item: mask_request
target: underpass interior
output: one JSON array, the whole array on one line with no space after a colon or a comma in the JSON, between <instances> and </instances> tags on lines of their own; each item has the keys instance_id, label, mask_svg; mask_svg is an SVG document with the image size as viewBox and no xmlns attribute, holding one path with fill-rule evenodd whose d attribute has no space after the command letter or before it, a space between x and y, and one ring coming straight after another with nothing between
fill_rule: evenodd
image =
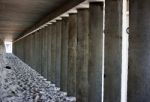
<instances>
[{"instance_id":1,"label":"underpass interior","mask_svg":"<svg viewBox=\"0 0 150 102\"><path fill-rule=\"evenodd\" d=\"M150 87L149 83L150 77L149 75L150 71L149 67L150 51L149 41L150 37L149 33L150 17L150 1L148 0L90 0L35 0L1 0L0 3L0 76L0 102L149 102L150 92ZM129 26L130 28L130 35L129 32Z\"/></svg>"}]
</instances>

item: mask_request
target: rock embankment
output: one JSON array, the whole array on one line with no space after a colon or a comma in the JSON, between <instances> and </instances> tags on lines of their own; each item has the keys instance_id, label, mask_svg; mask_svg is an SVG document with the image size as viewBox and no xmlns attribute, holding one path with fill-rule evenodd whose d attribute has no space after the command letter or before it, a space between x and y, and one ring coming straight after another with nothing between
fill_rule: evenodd
<instances>
[{"instance_id":1,"label":"rock embankment","mask_svg":"<svg viewBox=\"0 0 150 102\"><path fill-rule=\"evenodd\" d=\"M67 94L63 92L60 91L59 88L55 87L56 86L49 81L48 81L34 70L24 63L18 58L12 54L1 54L0 57L0 102L75 102L75 98L73 97L68 97L66 96Z\"/></svg>"}]
</instances>

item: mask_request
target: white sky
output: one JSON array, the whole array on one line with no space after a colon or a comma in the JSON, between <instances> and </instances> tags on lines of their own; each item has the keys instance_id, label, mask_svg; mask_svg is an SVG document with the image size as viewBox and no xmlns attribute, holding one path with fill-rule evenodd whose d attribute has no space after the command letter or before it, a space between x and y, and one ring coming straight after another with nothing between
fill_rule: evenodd
<instances>
[{"instance_id":1,"label":"white sky","mask_svg":"<svg viewBox=\"0 0 150 102\"><path fill-rule=\"evenodd\" d=\"M5 42L6 53L12 53L12 42Z\"/></svg>"}]
</instances>

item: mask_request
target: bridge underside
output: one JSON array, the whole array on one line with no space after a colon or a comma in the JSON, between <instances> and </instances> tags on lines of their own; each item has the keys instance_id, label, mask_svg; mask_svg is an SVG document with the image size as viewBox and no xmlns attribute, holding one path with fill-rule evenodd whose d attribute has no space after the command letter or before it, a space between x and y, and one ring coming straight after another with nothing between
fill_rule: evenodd
<instances>
[{"instance_id":1,"label":"bridge underside","mask_svg":"<svg viewBox=\"0 0 150 102\"><path fill-rule=\"evenodd\" d=\"M46 0L1 0L0 3L0 38L6 41L13 41L26 33L40 26L45 23L45 20L52 19L57 16L74 6L83 1L85 0L71 0L73 1L67 0L50 0L52 1Z\"/></svg>"},{"instance_id":2,"label":"bridge underside","mask_svg":"<svg viewBox=\"0 0 150 102\"><path fill-rule=\"evenodd\" d=\"M77 102L149 102L150 92L150 82L149 84L150 76L150 45L149 47L150 39L150 5L150 0L87 0L52 0L52 2L45 0L37 0L36 2L32 1L16 2L17 5L15 10L7 13L3 12L0 18L0 30L1 38L5 39L9 34L13 43L13 53L46 79L60 88L61 91L66 92L68 96L75 96ZM2 0L1 4L8 4L3 0ZM11 25L11 20L15 21L14 25ZM0 10L6 8L2 6ZM13 13L11 17L7 15ZM23 6L30 2L27 6ZM13 15L16 14L15 19ZM35 6L36 10L33 10ZM16 16L20 14L20 17Z\"/></svg>"}]
</instances>

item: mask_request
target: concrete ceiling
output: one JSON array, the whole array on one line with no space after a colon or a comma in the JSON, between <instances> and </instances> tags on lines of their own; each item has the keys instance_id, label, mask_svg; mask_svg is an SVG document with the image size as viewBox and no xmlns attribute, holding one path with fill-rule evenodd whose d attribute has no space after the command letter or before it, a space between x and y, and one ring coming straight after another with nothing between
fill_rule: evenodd
<instances>
[{"instance_id":1,"label":"concrete ceiling","mask_svg":"<svg viewBox=\"0 0 150 102\"><path fill-rule=\"evenodd\" d=\"M0 0L0 38L5 40L7 41L11 41L15 39L28 29L30 28L41 20L46 16L53 11L57 9L62 5L63 5L71 0Z\"/></svg>"}]
</instances>

